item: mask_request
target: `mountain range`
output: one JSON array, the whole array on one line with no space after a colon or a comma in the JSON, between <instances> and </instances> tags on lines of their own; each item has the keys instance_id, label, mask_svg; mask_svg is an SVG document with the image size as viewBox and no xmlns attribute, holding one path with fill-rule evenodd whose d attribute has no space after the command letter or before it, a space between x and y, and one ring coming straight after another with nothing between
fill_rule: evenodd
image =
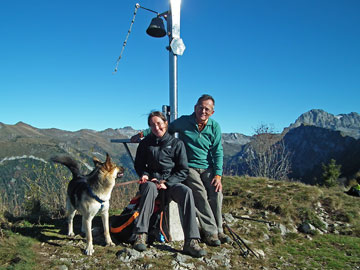
<instances>
[{"instance_id":1,"label":"mountain range","mask_svg":"<svg viewBox=\"0 0 360 270\"><path fill-rule=\"evenodd\" d=\"M334 115L318 109L314 109L303 114L280 134L276 134L277 138L276 143L285 147L289 154L291 169L288 174L288 178L310 184L319 184L322 173L322 165L329 163L331 159L335 159L341 167L342 177L346 180L353 178L360 169L360 115L355 112L347 114ZM243 144L235 145L234 141L224 141L224 149L231 149L230 153L236 151L237 153L229 156L225 159L224 168L227 173L240 175L245 174L249 174L249 169L245 161L250 143L257 137L253 136L247 137Z\"/></svg>"},{"instance_id":2,"label":"mountain range","mask_svg":"<svg viewBox=\"0 0 360 270\"><path fill-rule=\"evenodd\" d=\"M69 154L82 162L84 170L88 171L92 168L91 156L96 156L101 159L105 159L105 153L109 153L114 161L126 168L125 180L136 177L131 159L128 155L124 146L118 143L111 143L111 139L126 139L139 132L129 127L97 131L86 129L73 132L56 129L39 129L22 122L12 125L8 125L0 122L0 188L9 194L15 188L20 188L25 184L26 180L41 176L45 166L48 172L54 169L49 161L50 157L59 154ZM335 159L342 167L342 177L350 178L360 171L360 115L355 112L335 116L322 110L315 109L303 114L280 134L276 134L277 138L273 143L282 143L290 153L291 169L288 174L289 178L311 184L317 184L321 176L322 164L327 164L331 159ZM243 161L250 144L254 142L255 136L248 136L238 133L222 133L224 152L224 172L228 174L244 175L249 173L247 166ZM129 144L130 151L134 157L137 144ZM35 176L33 170L34 166L41 169Z\"/></svg>"}]
</instances>

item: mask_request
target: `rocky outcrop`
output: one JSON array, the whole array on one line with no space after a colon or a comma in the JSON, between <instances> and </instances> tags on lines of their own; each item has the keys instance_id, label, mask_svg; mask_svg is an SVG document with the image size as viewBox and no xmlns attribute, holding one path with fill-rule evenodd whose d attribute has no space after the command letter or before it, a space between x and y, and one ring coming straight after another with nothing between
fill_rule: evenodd
<instances>
[{"instance_id":1,"label":"rocky outcrop","mask_svg":"<svg viewBox=\"0 0 360 270\"><path fill-rule=\"evenodd\" d=\"M341 131L344 135L354 137L352 138L359 139L360 137L360 114L356 113L357 112L352 112L348 114L343 114L335 115L331 114L319 109L313 109L301 115L294 123L290 125L289 129L295 128L303 125L307 125L319 127L332 130Z\"/></svg>"}]
</instances>

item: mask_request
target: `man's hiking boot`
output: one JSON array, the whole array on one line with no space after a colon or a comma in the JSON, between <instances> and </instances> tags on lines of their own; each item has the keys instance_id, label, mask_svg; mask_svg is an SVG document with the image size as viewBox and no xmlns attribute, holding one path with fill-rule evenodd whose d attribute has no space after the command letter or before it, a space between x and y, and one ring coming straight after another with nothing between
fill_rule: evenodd
<instances>
[{"instance_id":1,"label":"man's hiking boot","mask_svg":"<svg viewBox=\"0 0 360 270\"><path fill-rule=\"evenodd\" d=\"M137 234L136 237L135 241L133 245L133 248L138 251L141 252L146 250L146 241L147 235L144 233L140 233L142 234Z\"/></svg>"},{"instance_id":2,"label":"man's hiking boot","mask_svg":"<svg viewBox=\"0 0 360 270\"><path fill-rule=\"evenodd\" d=\"M230 243L231 241L230 237L223 233L219 233L218 236L218 237L222 244L226 243Z\"/></svg>"},{"instance_id":3,"label":"man's hiking boot","mask_svg":"<svg viewBox=\"0 0 360 270\"><path fill-rule=\"evenodd\" d=\"M219 246L221 245L221 241L219 239L217 234L205 234L203 238L202 239L203 242L210 246Z\"/></svg>"},{"instance_id":4,"label":"man's hiking boot","mask_svg":"<svg viewBox=\"0 0 360 270\"><path fill-rule=\"evenodd\" d=\"M191 256L199 258L204 256L208 253L203 249L201 248L198 242L198 239L186 239L183 248L183 252Z\"/></svg>"}]
</instances>

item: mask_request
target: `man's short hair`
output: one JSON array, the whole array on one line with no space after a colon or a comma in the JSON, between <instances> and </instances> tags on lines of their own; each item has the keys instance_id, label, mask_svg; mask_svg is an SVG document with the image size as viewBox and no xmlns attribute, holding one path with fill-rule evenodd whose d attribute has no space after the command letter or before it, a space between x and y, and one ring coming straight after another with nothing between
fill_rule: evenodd
<instances>
[{"instance_id":1,"label":"man's short hair","mask_svg":"<svg viewBox=\"0 0 360 270\"><path fill-rule=\"evenodd\" d=\"M210 95L206 94L204 94L198 99L197 104L197 105L201 103L203 101L208 100L212 100L214 106L215 106L215 102L214 98Z\"/></svg>"}]
</instances>

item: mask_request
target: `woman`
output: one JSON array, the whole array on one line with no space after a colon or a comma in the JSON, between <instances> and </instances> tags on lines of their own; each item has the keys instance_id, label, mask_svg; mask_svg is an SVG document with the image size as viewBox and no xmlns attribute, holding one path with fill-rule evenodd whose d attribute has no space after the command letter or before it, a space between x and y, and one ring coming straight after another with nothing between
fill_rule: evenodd
<instances>
[{"instance_id":1,"label":"woman","mask_svg":"<svg viewBox=\"0 0 360 270\"><path fill-rule=\"evenodd\" d=\"M159 110L149 114L148 120L148 124L151 130L151 134L143 139L140 143L138 147L135 159L135 169L141 180L139 180L141 197L139 207L139 216L134 231L136 238L133 247L140 252L146 250L146 241L149 225L150 218L154 210L155 199L161 191L165 193L166 202L172 200L176 202L181 210L183 228L185 240L183 251L191 256L198 257L204 256L207 253L199 247L198 240L200 237L199 230L196 221L195 205L191 189L180 182L186 179L189 171L187 163L186 151L182 141L172 136L167 132L168 126L168 122L165 116Z\"/></svg>"}]
</instances>

